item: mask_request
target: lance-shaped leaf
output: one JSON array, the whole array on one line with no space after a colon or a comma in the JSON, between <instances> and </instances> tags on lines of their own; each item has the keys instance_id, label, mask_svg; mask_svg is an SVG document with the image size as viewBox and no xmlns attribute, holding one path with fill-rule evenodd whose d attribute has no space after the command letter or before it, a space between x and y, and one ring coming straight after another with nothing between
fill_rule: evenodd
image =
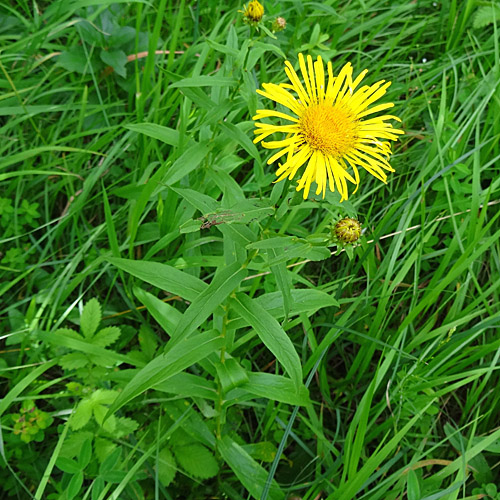
<instances>
[{"instance_id":1,"label":"lance-shaped leaf","mask_svg":"<svg viewBox=\"0 0 500 500\"><path fill-rule=\"evenodd\" d=\"M302 375L302 371L299 357L290 339L278 322L261 306L254 300L243 294L238 294L231 303L235 311L243 317L253 328L262 341L278 360L293 381L297 391L301 385Z\"/></svg>"},{"instance_id":2,"label":"lance-shaped leaf","mask_svg":"<svg viewBox=\"0 0 500 500\"><path fill-rule=\"evenodd\" d=\"M204 322L242 281L247 273L246 269L241 268L241 264L235 262L216 274L210 285L195 298L178 323L176 328L172 335L174 342L178 342L183 338L189 335Z\"/></svg>"},{"instance_id":3,"label":"lance-shaped leaf","mask_svg":"<svg viewBox=\"0 0 500 500\"><path fill-rule=\"evenodd\" d=\"M228 436L224 436L217 444L218 449L222 457L254 499L260 499L268 474L264 468L256 461L239 445ZM273 480L269 491L268 500L283 500L284 494L275 480Z\"/></svg>"},{"instance_id":4,"label":"lance-shaped leaf","mask_svg":"<svg viewBox=\"0 0 500 500\"><path fill-rule=\"evenodd\" d=\"M154 386L163 382L169 378L201 360L223 345L225 341L217 332L212 330L193 336L178 343L165 353L157 357L150 362L135 375L125 387L118 397L111 406L105 418L107 418L116 411L134 398L143 393Z\"/></svg>"},{"instance_id":5,"label":"lance-shaped leaf","mask_svg":"<svg viewBox=\"0 0 500 500\"><path fill-rule=\"evenodd\" d=\"M133 275L146 282L191 301L195 299L200 293L206 289L208 285L201 280L193 276L183 272L171 266L155 262L145 261L138 261L126 259L108 257L108 261L117 267Z\"/></svg>"}]
</instances>

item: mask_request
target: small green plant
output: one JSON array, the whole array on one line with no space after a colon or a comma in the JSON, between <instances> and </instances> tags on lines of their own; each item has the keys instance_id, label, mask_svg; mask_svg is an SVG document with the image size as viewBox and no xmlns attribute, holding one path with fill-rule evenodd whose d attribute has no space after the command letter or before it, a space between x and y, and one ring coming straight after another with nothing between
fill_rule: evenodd
<instances>
[{"instance_id":1,"label":"small green plant","mask_svg":"<svg viewBox=\"0 0 500 500\"><path fill-rule=\"evenodd\" d=\"M80 331L78 332L69 328L60 328L55 331L53 335L65 336L70 346L72 340L93 346L104 348L114 343L121 335L120 327L114 326L105 327L99 330L102 316L101 307L97 299L90 299L84 306L80 318ZM78 350L62 355L59 360L59 365L66 370L75 370L77 375L87 386L96 383L102 376L114 363L105 356L96 354L89 354Z\"/></svg>"},{"instance_id":2,"label":"small green plant","mask_svg":"<svg viewBox=\"0 0 500 500\"><path fill-rule=\"evenodd\" d=\"M488 483L486 484L482 484L480 488L475 488L472 490L472 494L477 496L477 498L484 498L494 500L500 500L500 493L497 488L497 485L493 483Z\"/></svg>"},{"instance_id":3,"label":"small green plant","mask_svg":"<svg viewBox=\"0 0 500 500\"><path fill-rule=\"evenodd\" d=\"M18 435L25 444L34 441L40 442L44 440L44 430L48 428L53 422L53 418L47 413L38 408L32 400L27 400L23 402L19 413L11 414L11 418L14 423L13 428L14 435Z\"/></svg>"}]
</instances>

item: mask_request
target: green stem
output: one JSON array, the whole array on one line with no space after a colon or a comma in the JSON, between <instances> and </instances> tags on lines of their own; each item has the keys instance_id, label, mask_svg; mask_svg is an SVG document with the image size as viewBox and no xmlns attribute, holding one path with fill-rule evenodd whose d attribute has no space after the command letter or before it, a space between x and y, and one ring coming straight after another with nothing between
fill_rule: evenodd
<instances>
[{"instance_id":1,"label":"green stem","mask_svg":"<svg viewBox=\"0 0 500 500\"><path fill-rule=\"evenodd\" d=\"M216 404L216 437L218 441L221 437L221 429L223 420L223 391L221 382L218 376L217 384L217 388L218 398ZM226 337L227 326L228 318L228 309L227 304L224 308L224 314L222 326L221 331L221 337L225 339ZM225 363L225 359L226 345L224 344L221 349L220 360L223 365Z\"/></svg>"}]
</instances>

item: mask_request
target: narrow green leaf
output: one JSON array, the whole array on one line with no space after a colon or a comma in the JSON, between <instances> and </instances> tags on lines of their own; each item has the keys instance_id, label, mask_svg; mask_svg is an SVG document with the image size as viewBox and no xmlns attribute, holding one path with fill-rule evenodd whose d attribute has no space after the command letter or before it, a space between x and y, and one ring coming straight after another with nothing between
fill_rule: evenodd
<instances>
[{"instance_id":1,"label":"narrow green leaf","mask_svg":"<svg viewBox=\"0 0 500 500\"><path fill-rule=\"evenodd\" d=\"M168 393L175 394L187 397L196 397L213 400L219 399L217 389L213 381L207 380L204 377L195 375L188 373L182 372L173 376L166 381L155 385L153 389Z\"/></svg>"},{"instance_id":2,"label":"narrow green leaf","mask_svg":"<svg viewBox=\"0 0 500 500\"><path fill-rule=\"evenodd\" d=\"M210 150L210 147L208 141L200 143L195 143L188 147L184 153L180 156L168 170L162 182L165 184L170 185L174 184L199 166L201 162L206 156Z\"/></svg>"},{"instance_id":3,"label":"narrow green leaf","mask_svg":"<svg viewBox=\"0 0 500 500\"><path fill-rule=\"evenodd\" d=\"M177 294L190 301L195 300L201 292L207 289L208 285L194 276L190 275L168 265L155 262L120 259L108 257L107 260L117 267L142 280L170 293Z\"/></svg>"},{"instance_id":4,"label":"narrow green leaf","mask_svg":"<svg viewBox=\"0 0 500 500\"><path fill-rule=\"evenodd\" d=\"M331 295L320 290L312 289L297 289L291 291L292 302L290 315L297 315L301 313L305 313L310 314L324 307L339 306L339 304ZM281 292L271 292L259 296L255 301L276 319L284 317L284 300ZM237 329L248 326L248 322L242 317L234 318L231 317L228 326L233 329Z\"/></svg>"},{"instance_id":5,"label":"narrow green leaf","mask_svg":"<svg viewBox=\"0 0 500 500\"><path fill-rule=\"evenodd\" d=\"M291 289L292 287L291 282L285 262L280 263L269 267L276 280L279 289L282 293L283 299L283 305L285 321L287 321L292 302ZM279 248L269 248L267 251L270 260L274 259L283 254L283 249Z\"/></svg>"},{"instance_id":6,"label":"narrow green leaf","mask_svg":"<svg viewBox=\"0 0 500 500\"><path fill-rule=\"evenodd\" d=\"M170 86L170 88L195 87L232 87L237 85L238 81L233 78L217 76L208 76L202 75L200 76L192 77L183 79L173 83Z\"/></svg>"},{"instance_id":7,"label":"narrow green leaf","mask_svg":"<svg viewBox=\"0 0 500 500\"><path fill-rule=\"evenodd\" d=\"M388 442L376 452L371 455L360 470L356 473L354 477L338 489L335 493L328 496L326 500L352 500L360 490L364 484L394 449L399 446L402 439L407 433L417 422L425 412L431 403L430 403L416 415ZM459 458L460 464L463 465L463 459Z\"/></svg>"},{"instance_id":8,"label":"narrow green leaf","mask_svg":"<svg viewBox=\"0 0 500 500\"><path fill-rule=\"evenodd\" d=\"M408 472L407 483L407 494L408 500L420 500L422 497L418 478L414 470L410 469Z\"/></svg>"},{"instance_id":9,"label":"narrow green leaf","mask_svg":"<svg viewBox=\"0 0 500 500\"><path fill-rule=\"evenodd\" d=\"M105 485L105 481L103 477L102 476L98 476L94 481L92 488L92 495L91 500L99 500L104 489Z\"/></svg>"},{"instance_id":10,"label":"narrow green leaf","mask_svg":"<svg viewBox=\"0 0 500 500\"><path fill-rule=\"evenodd\" d=\"M263 397L275 401L277 401L296 406L307 406L310 402L308 389L301 383L298 392L292 380L282 376L265 373L252 373L248 373L248 382L239 387L258 397ZM230 394L227 396L229 400Z\"/></svg>"},{"instance_id":11,"label":"narrow green leaf","mask_svg":"<svg viewBox=\"0 0 500 500\"><path fill-rule=\"evenodd\" d=\"M108 238L111 250L114 257L120 257L120 253L118 241L115 227L107 194L103 183L102 187L105 217L106 221L106 226L108 234Z\"/></svg>"},{"instance_id":12,"label":"narrow green leaf","mask_svg":"<svg viewBox=\"0 0 500 500\"><path fill-rule=\"evenodd\" d=\"M275 459L277 452L277 448L272 442L268 441L261 441L263 442L254 443L241 446L245 451L250 454L251 457L258 460L271 463Z\"/></svg>"},{"instance_id":13,"label":"narrow green leaf","mask_svg":"<svg viewBox=\"0 0 500 500\"><path fill-rule=\"evenodd\" d=\"M179 227L179 230L181 234L191 233L199 231L201 227L202 223L202 221L198 219L198 220L189 219Z\"/></svg>"},{"instance_id":14,"label":"narrow green leaf","mask_svg":"<svg viewBox=\"0 0 500 500\"><path fill-rule=\"evenodd\" d=\"M45 489L53 469L61 451L64 442L69 428L69 421L67 421L53 451L50 459L47 465L43 475L38 485L37 489L35 493L34 500L41 500L44 494Z\"/></svg>"},{"instance_id":15,"label":"narrow green leaf","mask_svg":"<svg viewBox=\"0 0 500 500\"><path fill-rule=\"evenodd\" d=\"M145 183L140 186L140 194L135 204L131 205L129 221L129 250L132 254L136 236L139 229L140 220L149 202L153 195L153 193L164 181L166 175L170 167L170 163L167 161L157 169L157 170Z\"/></svg>"},{"instance_id":16,"label":"narrow green leaf","mask_svg":"<svg viewBox=\"0 0 500 500\"><path fill-rule=\"evenodd\" d=\"M228 55L234 57L238 57L239 53L239 51L235 48L227 46L229 45L224 45L217 42L213 40L207 38L206 43L212 48L217 51Z\"/></svg>"},{"instance_id":17,"label":"narrow green leaf","mask_svg":"<svg viewBox=\"0 0 500 500\"><path fill-rule=\"evenodd\" d=\"M231 139L235 141L239 145L245 149L250 156L255 159L260 163L261 163L260 153L255 145L250 138L248 134L244 132L234 124L225 122L219 124L220 129Z\"/></svg>"},{"instance_id":18,"label":"narrow green leaf","mask_svg":"<svg viewBox=\"0 0 500 500\"><path fill-rule=\"evenodd\" d=\"M247 245L247 249L272 249L283 248L289 246L294 243L298 241L298 237L286 236L280 237L275 237L257 241Z\"/></svg>"},{"instance_id":19,"label":"narrow green leaf","mask_svg":"<svg viewBox=\"0 0 500 500\"><path fill-rule=\"evenodd\" d=\"M215 213L220 204L214 199L207 195L191 189L179 188L170 188L177 193L185 199L189 203L203 214Z\"/></svg>"},{"instance_id":20,"label":"narrow green leaf","mask_svg":"<svg viewBox=\"0 0 500 500\"><path fill-rule=\"evenodd\" d=\"M106 156L102 154L91 150L75 148L55 146L46 146L26 150L20 153L9 155L0 161L0 169L6 168L8 166L24 161L29 158L38 156L45 152L65 152L72 153L70 152L89 154L93 154L101 156ZM28 171L31 175L37 173L36 169ZM52 175L52 172L43 171L43 175ZM20 175L24 175L25 171L15 172ZM63 172L57 174L60 175L68 175ZM5 178L0 177L0 181ZM1 174L4 175L11 175L10 173L8 174ZM23 115L25 112L23 109Z\"/></svg>"},{"instance_id":21,"label":"narrow green leaf","mask_svg":"<svg viewBox=\"0 0 500 500\"><path fill-rule=\"evenodd\" d=\"M183 315L172 335L175 344L192 333L220 306L229 295L241 282L247 274L247 270L242 268L240 263L235 262L217 273L210 285L195 298Z\"/></svg>"},{"instance_id":22,"label":"narrow green leaf","mask_svg":"<svg viewBox=\"0 0 500 500\"><path fill-rule=\"evenodd\" d=\"M460 470L463 466L464 460L468 463L475 457L481 453L498 440L500 439L500 430L498 429L489 435L477 440L477 444L468 449L464 454L436 473L435 477L441 479L441 480L451 475Z\"/></svg>"},{"instance_id":23,"label":"narrow green leaf","mask_svg":"<svg viewBox=\"0 0 500 500\"><path fill-rule=\"evenodd\" d=\"M170 305L166 303L149 293L143 290L138 287L134 287L133 291L136 296L146 307L148 311L166 332L171 336L182 318L182 313Z\"/></svg>"},{"instance_id":24,"label":"narrow green leaf","mask_svg":"<svg viewBox=\"0 0 500 500\"><path fill-rule=\"evenodd\" d=\"M254 300L250 299L246 294L238 294L232 302L234 308L255 330L255 331L265 345L275 356L292 379L297 391L301 385L302 377L302 371L299 357L290 339L275 319L262 307Z\"/></svg>"},{"instance_id":25,"label":"narrow green leaf","mask_svg":"<svg viewBox=\"0 0 500 500\"><path fill-rule=\"evenodd\" d=\"M107 418L131 400L154 386L163 382L169 378L201 360L220 347L224 344L224 340L216 331L208 331L183 340L175 345L166 353L161 355L154 359L138 372L130 382L125 387L118 397L110 407L106 417Z\"/></svg>"},{"instance_id":26,"label":"narrow green leaf","mask_svg":"<svg viewBox=\"0 0 500 500\"><path fill-rule=\"evenodd\" d=\"M119 447L113 450L112 452L108 454L101 464L99 468L99 475L103 475L110 471L114 469L118 462L122 453L122 449ZM109 446L109 441L104 442Z\"/></svg>"},{"instance_id":27,"label":"narrow green leaf","mask_svg":"<svg viewBox=\"0 0 500 500\"><path fill-rule=\"evenodd\" d=\"M152 123L142 123L138 124L128 124L124 127L135 132L140 133L152 138L160 140L160 141L173 146L178 146L179 142L179 133L177 130L163 126Z\"/></svg>"},{"instance_id":28,"label":"narrow green leaf","mask_svg":"<svg viewBox=\"0 0 500 500\"><path fill-rule=\"evenodd\" d=\"M265 469L261 466L239 445L228 436L225 436L217 443L220 454L247 490L256 500L260 500L264 485L268 475ZM285 496L276 481L273 480L269 492L269 500L283 500Z\"/></svg>"}]
</instances>

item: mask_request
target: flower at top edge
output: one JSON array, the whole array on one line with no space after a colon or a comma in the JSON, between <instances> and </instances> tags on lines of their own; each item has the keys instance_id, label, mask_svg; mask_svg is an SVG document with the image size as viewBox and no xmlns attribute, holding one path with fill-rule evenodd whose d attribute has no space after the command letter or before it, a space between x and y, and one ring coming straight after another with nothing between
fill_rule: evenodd
<instances>
[{"instance_id":1,"label":"flower at top edge","mask_svg":"<svg viewBox=\"0 0 500 500\"><path fill-rule=\"evenodd\" d=\"M250 24L255 24L259 23L262 19L264 14L264 8L262 4L257 0L251 0L248 5L244 6L243 11L238 11L243 13L243 20Z\"/></svg>"},{"instance_id":2,"label":"flower at top edge","mask_svg":"<svg viewBox=\"0 0 500 500\"><path fill-rule=\"evenodd\" d=\"M394 172L388 161L391 153L391 141L395 141L403 131L392 127L386 120L402 121L394 115L368 116L392 107L393 103L373 104L385 94L391 82L380 81L370 86L366 85L359 87L368 70L363 70L353 81L353 69L351 63L346 63L335 78L329 61L327 65L327 76L321 56L314 63L312 57L299 54L299 64L302 77L302 82L290 62L285 60L285 70L290 82L280 84L264 83L258 93L289 109L291 114L276 110L259 109L254 117L256 129L254 143L262 142L264 148L280 150L268 159L268 165L285 156L285 160L278 164L276 173L278 182L288 177L291 181L300 169L301 177L296 188L298 192L303 189L303 198L307 199L313 180L316 184L316 194L325 197L327 185L332 193L337 189L341 196L341 201L349 199L348 181L355 185L354 193L358 189L360 181L359 166L382 182L387 183L387 171ZM279 118L291 123L277 125L259 121L268 118ZM263 141L273 133L286 134L281 140Z\"/></svg>"}]
</instances>

